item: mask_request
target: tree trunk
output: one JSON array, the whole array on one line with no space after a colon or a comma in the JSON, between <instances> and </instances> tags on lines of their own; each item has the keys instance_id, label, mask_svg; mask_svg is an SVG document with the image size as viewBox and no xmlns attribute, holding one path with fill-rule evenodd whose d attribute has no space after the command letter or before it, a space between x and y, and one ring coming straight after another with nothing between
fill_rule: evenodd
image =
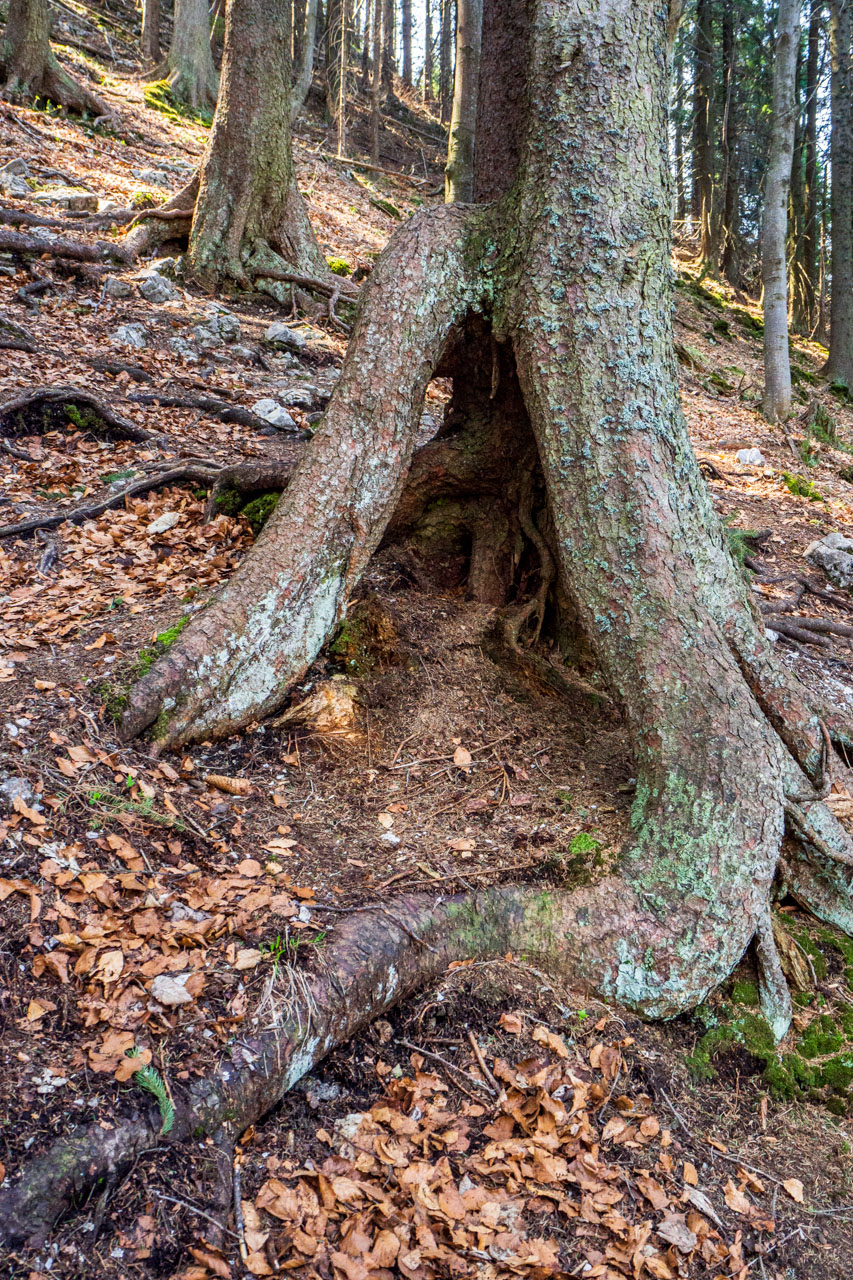
<instances>
[{"instance_id":1,"label":"tree trunk","mask_svg":"<svg viewBox=\"0 0 853 1280\"><path fill-rule=\"evenodd\" d=\"M788 205L794 142L796 97L795 90L795 75L799 37L800 0L780 0L777 22L773 76L773 97L769 154L765 182L765 198L761 238L761 254L764 312L764 370L763 412L769 421L784 421L791 413L791 383L788 344L787 243Z\"/></svg>"},{"instance_id":2,"label":"tree trunk","mask_svg":"<svg viewBox=\"0 0 853 1280\"><path fill-rule=\"evenodd\" d=\"M157 76L168 81L171 95L177 100L197 110L212 110L216 105L219 83L219 79L210 49L208 7L207 0L175 0L175 13L171 45L165 62L156 72Z\"/></svg>"},{"instance_id":3,"label":"tree trunk","mask_svg":"<svg viewBox=\"0 0 853 1280\"><path fill-rule=\"evenodd\" d=\"M294 176L290 128L290 0L232 0L227 9L221 96L201 170L200 187L193 218L188 257L191 274L210 288L227 276L245 285L258 278L260 287L277 294L276 288L264 284L264 268L273 273L287 267L313 275L327 275L328 269L314 237Z\"/></svg>"},{"instance_id":4,"label":"tree trunk","mask_svg":"<svg viewBox=\"0 0 853 1280\"><path fill-rule=\"evenodd\" d=\"M302 62L303 44L306 26L306 0L292 0L291 15L291 61L294 68L300 66Z\"/></svg>"},{"instance_id":5,"label":"tree trunk","mask_svg":"<svg viewBox=\"0 0 853 1280\"><path fill-rule=\"evenodd\" d=\"M482 0L457 0L457 26L454 95L449 135L448 158L445 170L445 198L447 202L469 202L473 199L474 183L474 159L483 11Z\"/></svg>"},{"instance_id":6,"label":"tree trunk","mask_svg":"<svg viewBox=\"0 0 853 1280\"><path fill-rule=\"evenodd\" d=\"M439 42L439 96L440 118L442 124L448 123L450 117L453 83L452 53L454 28L453 21L453 0L441 0Z\"/></svg>"},{"instance_id":7,"label":"tree trunk","mask_svg":"<svg viewBox=\"0 0 853 1280\"><path fill-rule=\"evenodd\" d=\"M50 47L50 18L47 0L10 0L7 20L0 47L0 76L3 82L1 95L11 101L30 102L35 99L63 106L72 111L100 116L109 114L109 110L102 101L61 67Z\"/></svg>"},{"instance_id":8,"label":"tree trunk","mask_svg":"<svg viewBox=\"0 0 853 1280\"><path fill-rule=\"evenodd\" d=\"M699 226L700 242L698 264L702 273L717 273L718 244L714 196L715 190L715 158L713 118L714 80L713 0L697 0L694 45L694 61L693 142L695 177L695 212Z\"/></svg>"},{"instance_id":9,"label":"tree trunk","mask_svg":"<svg viewBox=\"0 0 853 1280\"><path fill-rule=\"evenodd\" d=\"M423 78L423 102L430 105L434 100L433 82L433 51L432 44L433 40L432 23L432 0L424 0L424 55Z\"/></svg>"},{"instance_id":10,"label":"tree trunk","mask_svg":"<svg viewBox=\"0 0 853 1280\"><path fill-rule=\"evenodd\" d=\"M734 287L739 287L740 276L737 258L737 245L739 214L739 193L740 179L738 145L737 47L735 23L735 10L733 0L725 0L722 18L722 45L724 80L724 105L721 138L723 158L723 205L720 231L721 245L720 268L723 275Z\"/></svg>"},{"instance_id":11,"label":"tree trunk","mask_svg":"<svg viewBox=\"0 0 853 1280\"><path fill-rule=\"evenodd\" d=\"M683 232L687 211L685 189L684 154L684 128L683 115L684 77L683 52L679 41L674 67L674 101L673 106L674 128L675 176L676 186L675 217Z\"/></svg>"},{"instance_id":12,"label":"tree trunk","mask_svg":"<svg viewBox=\"0 0 853 1280\"><path fill-rule=\"evenodd\" d=\"M176 1088L175 1142L196 1133L242 1132L340 1040L455 961L514 953L646 1016L670 1017L706 998L755 940L762 1008L777 1037L790 1023L790 1004L770 928L769 899L787 813L795 839L784 874L799 898L824 918L852 930L851 841L820 799L830 782L825 733L851 733L810 699L767 642L699 471L681 410L671 324L670 195L666 149L667 13L656 0L528 0L529 40L502 46L490 27L517 19L517 0L485 0L482 67L502 71L502 83L480 101L518 94L517 59L530 108L514 180L498 165L502 194L490 206L450 205L418 213L393 236L367 284L341 376L321 425L270 520L236 574L132 692L124 729L136 733L156 720L163 745L228 733L277 708L329 634L396 512L412 518L408 477L448 485L459 476L458 504L493 498L496 468L504 502L517 492L519 525L538 552L544 581L553 544L560 586L625 718L638 781L629 831L617 872L579 889L527 883L448 898L404 897L345 922L278 1024L254 1043L251 1072L226 1061L210 1078ZM64 1139L13 1186L0 1192L0 1237L41 1235L67 1200L152 1142L152 1126L132 1119ZM436 372L453 377L458 412L416 457L425 389ZM508 476L500 468L502 396L516 438ZM547 491L549 541L531 518L531 488ZM515 152L484 130L478 168ZM473 333L493 348L492 366L465 353ZM488 465L464 465L471 436Z\"/></svg>"},{"instance_id":13,"label":"tree trunk","mask_svg":"<svg viewBox=\"0 0 853 1280\"><path fill-rule=\"evenodd\" d=\"M395 15L394 0L383 0L382 47L382 94L385 101L390 102L394 97L393 79L394 75L394 59Z\"/></svg>"},{"instance_id":14,"label":"tree trunk","mask_svg":"<svg viewBox=\"0 0 853 1280\"><path fill-rule=\"evenodd\" d=\"M373 33L373 58L371 96L371 158L373 164L379 165L379 150L381 115L382 63L382 38L383 0L374 0Z\"/></svg>"},{"instance_id":15,"label":"tree trunk","mask_svg":"<svg viewBox=\"0 0 853 1280\"><path fill-rule=\"evenodd\" d=\"M412 76L412 0L401 0L401 23L402 65L401 76L403 83L411 89L413 83Z\"/></svg>"},{"instance_id":16,"label":"tree trunk","mask_svg":"<svg viewBox=\"0 0 853 1280\"><path fill-rule=\"evenodd\" d=\"M290 109L290 121L293 125L306 100L312 83L316 42L318 0L306 0L302 33L298 45L300 54L299 69L293 84Z\"/></svg>"},{"instance_id":17,"label":"tree trunk","mask_svg":"<svg viewBox=\"0 0 853 1280\"><path fill-rule=\"evenodd\" d=\"M343 29L343 0L327 0L326 16L325 53L326 107L331 120L337 121L338 115L340 91L341 48Z\"/></svg>"},{"instance_id":18,"label":"tree trunk","mask_svg":"<svg viewBox=\"0 0 853 1280\"><path fill-rule=\"evenodd\" d=\"M805 92L804 159L803 228L802 246L804 305L807 312L808 333L813 333L817 320L818 267L818 201L817 96L824 0L812 0L809 26Z\"/></svg>"},{"instance_id":19,"label":"tree trunk","mask_svg":"<svg viewBox=\"0 0 853 1280\"><path fill-rule=\"evenodd\" d=\"M143 0L142 23L140 42L140 49L143 60L149 63L156 63L160 61L161 54L160 39L161 7L160 0Z\"/></svg>"},{"instance_id":20,"label":"tree trunk","mask_svg":"<svg viewBox=\"0 0 853 1280\"><path fill-rule=\"evenodd\" d=\"M827 375L853 386L853 66L851 62L851 10L846 0L830 0L830 41L832 65L831 187L831 276L829 357L825 369Z\"/></svg>"}]
</instances>

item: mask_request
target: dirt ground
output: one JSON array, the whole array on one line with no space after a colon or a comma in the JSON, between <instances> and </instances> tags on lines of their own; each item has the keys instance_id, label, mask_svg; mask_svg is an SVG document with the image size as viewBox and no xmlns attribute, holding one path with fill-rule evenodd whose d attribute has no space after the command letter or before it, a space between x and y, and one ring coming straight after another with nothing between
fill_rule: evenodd
<instances>
[{"instance_id":1,"label":"dirt ground","mask_svg":"<svg viewBox=\"0 0 853 1280\"><path fill-rule=\"evenodd\" d=\"M349 626L320 656L292 702L303 705L288 724L157 758L146 743L120 744L114 721L122 691L237 564L255 535L245 516L221 514L205 524L205 493L183 484L140 495L94 519L0 542L0 897L3 925L0 965L0 1179L80 1123L112 1124L150 1102L133 1071L150 1063L168 1087L251 1053L251 1039L292 970L321 964L341 911L415 888L444 892L515 877L560 884L595 873L618 853L633 794L632 764L618 713L601 690L564 701L490 656L488 610L425 583L403 548L385 548L369 569ZM768 1076L768 1061L747 1033L751 959L698 1014L656 1027L553 987L525 956L462 968L333 1054L240 1144L242 1207L221 1239L209 1218L216 1185L210 1143L160 1144L125 1177L98 1188L40 1252L0 1259L0 1275L73 1278L291 1274L325 1280L449 1276L717 1277L840 1280L852 1271L853 957L787 902L781 903L813 974L782 1052L836 1069L795 1089ZM283 310L269 299L210 299L183 285L162 305L144 301L135 269L115 272L131 289L120 299L46 255L27 259L0 254L0 314L32 334L36 351L2 351L0 406L37 385L85 388L153 436L144 443L109 440L76 414L47 425L36 415L5 419L0 518L4 524L86 503L188 453L218 462L298 455L337 377L345 339L323 315L291 319L307 343L295 354L271 350L263 333ZM803 558L808 544L831 530L853 534L852 406L815 377L825 353L814 343L793 341L802 414L787 434L761 420L759 311L716 285L699 286L682 260L676 326L689 428L721 516L750 538L756 600L785 602L804 577L811 585L793 612L849 624L853 604ZM6 206L63 215L50 190L71 185L122 205L179 189L199 157L206 129L146 108L136 69L116 62L99 86L119 120L101 131L38 111L2 109L0 162L22 156L43 198L8 200ZM390 123L382 162L415 175L387 178L331 162L331 131L313 114L297 130L297 172L325 253L366 271L400 219L436 195L439 150ZM825 645L776 641L804 680L840 701L853 699L850 640L833 634ZM206 394L246 409L268 396L288 406L293 430L259 432L195 409L141 404L134 394ZM240 324L236 342L197 337L225 311ZM836 425L828 441L807 430L819 403ZM736 1027L696 1075L711 1030ZM437 425L447 388L433 387L424 432ZM146 345L129 349L116 330L141 324ZM741 448L760 448L760 465L738 463Z\"/></svg>"}]
</instances>

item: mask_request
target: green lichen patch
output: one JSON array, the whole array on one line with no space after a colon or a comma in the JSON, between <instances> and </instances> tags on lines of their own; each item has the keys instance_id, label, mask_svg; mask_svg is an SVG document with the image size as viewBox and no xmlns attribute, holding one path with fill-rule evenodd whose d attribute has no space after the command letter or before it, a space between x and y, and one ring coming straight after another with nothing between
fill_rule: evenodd
<instances>
[{"instance_id":1,"label":"green lichen patch","mask_svg":"<svg viewBox=\"0 0 853 1280\"><path fill-rule=\"evenodd\" d=\"M240 513L247 521L256 537L258 536L265 524L276 508L280 495L278 491L270 491L261 494L252 499L243 506Z\"/></svg>"},{"instance_id":2,"label":"green lichen patch","mask_svg":"<svg viewBox=\"0 0 853 1280\"><path fill-rule=\"evenodd\" d=\"M826 502L826 499L815 486L813 482L798 474L793 474L786 471L782 477L783 482L790 493L795 496L801 496L813 501Z\"/></svg>"},{"instance_id":3,"label":"green lichen patch","mask_svg":"<svg viewBox=\"0 0 853 1280\"><path fill-rule=\"evenodd\" d=\"M189 620L189 615L184 615L174 626L157 635L151 645L141 649L138 658L131 671L131 678L135 680L140 678L148 672L158 658L168 651L178 638Z\"/></svg>"}]
</instances>

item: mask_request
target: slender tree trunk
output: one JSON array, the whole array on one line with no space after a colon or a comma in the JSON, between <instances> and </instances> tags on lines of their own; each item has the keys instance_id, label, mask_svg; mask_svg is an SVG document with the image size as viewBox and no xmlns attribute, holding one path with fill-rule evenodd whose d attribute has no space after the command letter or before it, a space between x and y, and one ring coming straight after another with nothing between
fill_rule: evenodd
<instances>
[{"instance_id":1,"label":"slender tree trunk","mask_svg":"<svg viewBox=\"0 0 853 1280\"><path fill-rule=\"evenodd\" d=\"M803 284L809 334L814 330L817 318L818 266L818 197L817 94L824 0L812 0L810 15L806 69L806 91L804 137L804 172L802 257L804 270Z\"/></svg>"},{"instance_id":2,"label":"slender tree trunk","mask_svg":"<svg viewBox=\"0 0 853 1280\"><path fill-rule=\"evenodd\" d=\"M401 0L401 28L402 50L402 66L401 77L405 86L412 88L412 0Z\"/></svg>"},{"instance_id":3,"label":"slender tree trunk","mask_svg":"<svg viewBox=\"0 0 853 1280\"><path fill-rule=\"evenodd\" d=\"M428 105L432 103L434 98L433 85L433 49L432 44L433 40L432 21L432 0L424 0L424 55L423 78L423 102Z\"/></svg>"},{"instance_id":4,"label":"slender tree trunk","mask_svg":"<svg viewBox=\"0 0 853 1280\"><path fill-rule=\"evenodd\" d=\"M258 277L264 288L264 267L274 271L287 265L312 275L327 274L327 267L315 239L294 177L290 129L291 49L290 30L291 0L231 0L227 12L221 95L203 164L187 256L192 274L210 288L227 276L246 284Z\"/></svg>"},{"instance_id":5,"label":"slender tree trunk","mask_svg":"<svg viewBox=\"0 0 853 1280\"><path fill-rule=\"evenodd\" d=\"M364 6L364 15L363 22L359 89L362 94L369 93L371 82L370 70L371 62L371 13L373 0L363 0Z\"/></svg>"},{"instance_id":6,"label":"slender tree trunk","mask_svg":"<svg viewBox=\"0 0 853 1280\"><path fill-rule=\"evenodd\" d=\"M803 70L802 43L798 35L798 45L794 84L794 134L790 183L788 218L788 244L787 249L789 284L789 325L795 333L806 334L810 332L808 306L805 289L805 271L803 253L803 237L805 214L804 143L804 127L801 93L803 86Z\"/></svg>"},{"instance_id":7,"label":"slender tree trunk","mask_svg":"<svg viewBox=\"0 0 853 1280\"><path fill-rule=\"evenodd\" d=\"M30 102L36 98L79 112L87 112L97 116L109 114L108 109L100 99L61 67L50 47L50 18L47 0L10 0L6 25L0 45L0 78L3 82L2 96L12 101Z\"/></svg>"},{"instance_id":8,"label":"slender tree trunk","mask_svg":"<svg viewBox=\"0 0 853 1280\"><path fill-rule=\"evenodd\" d=\"M142 23L140 43L140 49L143 59L150 64L159 62L161 55L160 37L161 7L160 0L143 0Z\"/></svg>"},{"instance_id":9,"label":"slender tree trunk","mask_svg":"<svg viewBox=\"0 0 853 1280\"><path fill-rule=\"evenodd\" d=\"M341 49L343 32L343 0L327 0L326 13L325 54L326 105L329 117L337 122L340 94Z\"/></svg>"},{"instance_id":10,"label":"slender tree trunk","mask_svg":"<svg viewBox=\"0 0 853 1280\"><path fill-rule=\"evenodd\" d=\"M306 0L292 0L291 19L291 61L294 68L299 67L302 61L303 43L306 24Z\"/></svg>"},{"instance_id":11,"label":"slender tree trunk","mask_svg":"<svg viewBox=\"0 0 853 1280\"><path fill-rule=\"evenodd\" d=\"M684 68L683 51L679 41L674 67L674 104L673 108L674 126L675 176L676 186L675 216L683 232L687 212L685 188L684 141L683 104L684 94Z\"/></svg>"},{"instance_id":12,"label":"slender tree trunk","mask_svg":"<svg viewBox=\"0 0 853 1280\"><path fill-rule=\"evenodd\" d=\"M457 28L454 94L448 145L448 158L445 171L445 198L447 202L469 202L473 199L474 183L474 160L483 12L482 0L457 0Z\"/></svg>"},{"instance_id":13,"label":"slender tree trunk","mask_svg":"<svg viewBox=\"0 0 853 1280\"><path fill-rule=\"evenodd\" d=\"M769 157L765 180L765 199L761 239L762 277L764 301L764 380L763 413L771 421L784 421L791 413L791 386L788 337L787 263L786 258L788 203L794 143L796 102L795 79L799 33L800 0L780 0L777 22L773 76L773 98Z\"/></svg>"},{"instance_id":14,"label":"slender tree trunk","mask_svg":"<svg viewBox=\"0 0 853 1280\"><path fill-rule=\"evenodd\" d=\"M735 9L733 0L725 0L722 17L722 45L724 80L724 103L721 139L723 159L723 204L720 233L721 243L720 267L723 275L735 288L740 286L740 276L737 258L740 174L739 167L738 140L737 49L735 22Z\"/></svg>"},{"instance_id":15,"label":"slender tree trunk","mask_svg":"<svg viewBox=\"0 0 853 1280\"><path fill-rule=\"evenodd\" d=\"M713 0L697 0L694 43L694 60L693 143L695 182L695 214L698 220L700 237L699 262L701 271L715 273L717 269L718 244L714 195L715 191L715 156L713 119L714 75Z\"/></svg>"},{"instance_id":16,"label":"slender tree trunk","mask_svg":"<svg viewBox=\"0 0 853 1280\"><path fill-rule=\"evenodd\" d=\"M387 101L391 101L394 97L393 81L394 70L395 9L393 0L383 0L382 47L382 96Z\"/></svg>"},{"instance_id":17,"label":"slender tree trunk","mask_svg":"<svg viewBox=\"0 0 853 1280\"><path fill-rule=\"evenodd\" d=\"M454 29L453 22L453 0L441 0L439 44L439 96L440 118L442 125L450 120L453 82L452 54Z\"/></svg>"},{"instance_id":18,"label":"slender tree trunk","mask_svg":"<svg viewBox=\"0 0 853 1280\"><path fill-rule=\"evenodd\" d=\"M847 0L830 0L830 37L832 68L831 187L831 274L829 355L825 370L826 374L853 387L853 69L851 45L851 8Z\"/></svg>"},{"instance_id":19,"label":"slender tree trunk","mask_svg":"<svg viewBox=\"0 0 853 1280\"><path fill-rule=\"evenodd\" d=\"M298 65L299 69L293 85L290 112L291 125L294 123L306 100L312 83L316 42L318 0L307 0L304 10L304 24L301 38L298 44L301 60Z\"/></svg>"},{"instance_id":20,"label":"slender tree trunk","mask_svg":"<svg viewBox=\"0 0 853 1280\"><path fill-rule=\"evenodd\" d=\"M373 29L373 46L371 100L371 158L373 164L378 165L380 153L379 148L381 116L382 60L382 34L383 0L374 0Z\"/></svg>"},{"instance_id":21,"label":"slender tree trunk","mask_svg":"<svg viewBox=\"0 0 853 1280\"><path fill-rule=\"evenodd\" d=\"M172 41L165 63L155 72L159 77L167 80L173 98L197 110L213 109L216 105L219 83L219 77L211 55L209 21L207 0L176 0Z\"/></svg>"}]
</instances>

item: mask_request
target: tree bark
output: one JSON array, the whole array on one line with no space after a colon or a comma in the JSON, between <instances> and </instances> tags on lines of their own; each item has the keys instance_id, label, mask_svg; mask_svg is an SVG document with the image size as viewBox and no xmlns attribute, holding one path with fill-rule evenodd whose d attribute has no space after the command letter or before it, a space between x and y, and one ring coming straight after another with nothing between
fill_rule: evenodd
<instances>
[{"instance_id":1,"label":"tree bark","mask_svg":"<svg viewBox=\"0 0 853 1280\"><path fill-rule=\"evenodd\" d=\"M140 50L144 61L151 63L159 63L161 55L160 38L161 8L160 0L143 0L142 22L140 42Z\"/></svg>"},{"instance_id":2,"label":"tree bark","mask_svg":"<svg viewBox=\"0 0 853 1280\"><path fill-rule=\"evenodd\" d=\"M31 101L35 99L63 106L72 111L96 116L109 115L109 110L100 99L61 67L50 47L50 18L47 0L10 0L7 20L0 47L0 74L3 80L2 96L11 101Z\"/></svg>"},{"instance_id":3,"label":"tree bark","mask_svg":"<svg viewBox=\"0 0 853 1280\"><path fill-rule=\"evenodd\" d=\"M791 383L788 344L788 315L787 242L788 205L794 144L796 98L795 77L799 39L800 0L780 0L777 22L773 76L773 97L769 156L765 180L765 198L761 238L762 279L764 295L764 371L763 413L770 421L784 421L791 412Z\"/></svg>"},{"instance_id":4,"label":"tree bark","mask_svg":"<svg viewBox=\"0 0 853 1280\"><path fill-rule=\"evenodd\" d=\"M676 187L675 216L682 229L686 218L687 208L685 190L684 151L684 129L683 116L684 76L683 53L680 43L675 56L673 77L674 83L674 101L673 106L674 134L675 177Z\"/></svg>"},{"instance_id":5,"label":"tree bark","mask_svg":"<svg viewBox=\"0 0 853 1280\"><path fill-rule=\"evenodd\" d=\"M741 284L737 256L740 173L739 168L738 139L737 49L734 0L725 0L722 17L722 45L724 80L724 105L721 138L723 158L723 204L720 232L721 246L720 267L723 275L736 288Z\"/></svg>"},{"instance_id":6,"label":"tree bark","mask_svg":"<svg viewBox=\"0 0 853 1280\"><path fill-rule=\"evenodd\" d=\"M718 244L715 203L715 157L713 117L714 83L713 0L697 0L694 43L694 92L693 111L694 193L695 213L699 226L700 243L698 263L702 273L717 273Z\"/></svg>"},{"instance_id":7,"label":"tree bark","mask_svg":"<svg viewBox=\"0 0 853 1280\"><path fill-rule=\"evenodd\" d=\"M216 105L219 83L219 79L210 49L208 7L207 0L175 0L175 13L171 45L165 62L155 73L159 78L167 80L173 97L196 110L212 110Z\"/></svg>"},{"instance_id":8,"label":"tree bark","mask_svg":"<svg viewBox=\"0 0 853 1280\"><path fill-rule=\"evenodd\" d=\"M433 57L432 0L424 0L424 54L423 77L423 102L428 105L434 101L433 77Z\"/></svg>"},{"instance_id":9,"label":"tree bark","mask_svg":"<svg viewBox=\"0 0 853 1280\"><path fill-rule=\"evenodd\" d=\"M440 11L439 52L439 100L440 118L442 125L449 121L452 101L453 81L452 54L454 29L453 20L453 0L441 0Z\"/></svg>"},{"instance_id":10,"label":"tree bark","mask_svg":"<svg viewBox=\"0 0 853 1280\"><path fill-rule=\"evenodd\" d=\"M401 79L406 86L411 88L413 83L412 74L412 0L401 0L401 30L402 58Z\"/></svg>"},{"instance_id":11,"label":"tree bark","mask_svg":"<svg viewBox=\"0 0 853 1280\"><path fill-rule=\"evenodd\" d=\"M802 246L804 306L807 313L807 331L811 334L814 330L817 320L818 268L818 204L817 97L824 0L812 0L808 33L805 92L806 96L803 144L804 155L803 229Z\"/></svg>"},{"instance_id":12,"label":"tree bark","mask_svg":"<svg viewBox=\"0 0 853 1280\"><path fill-rule=\"evenodd\" d=\"M382 66L382 40L383 0L374 0L373 35L373 59L371 93L371 158L374 165L379 165L381 112Z\"/></svg>"},{"instance_id":13,"label":"tree bark","mask_svg":"<svg viewBox=\"0 0 853 1280\"><path fill-rule=\"evenodd\" d=\"M264 267L274 273L286 267L308 275L325 276L329 271L312 232L294 174L290 130L290 0L232 0L227 11L220 100L204 159L190 237L188 259L191 273L210 288L227 276L245 285L258 277L263 287Z\"/></svg>"},{"instance_id":14,"label":"tree bark","mask_svg":"<svg viewBox=\"0 0 853 1280\"><path fill-rule=\"evenodd\" d=\"M831 277L829 354L825 369L827 375L853 386L853 69L851 43L851 10L846 0L830 0L830 43L832 66L831 96L832 104L831 149Z\"/></svg>"},{"instance_id":15,"label":"tree bark","mask_svg":"<svg viewBox=\"0 0 853 1280\"><path fill-rule=\"evenodd\" d=\"M382 94L385 101L390 102L394 97L393 81L394 73L395 8L393 0L383 0L382 43L382 56L381 60L382 80Z\"/></svg>"},{"instance_id":16,"label":"tree bark","mask_svg":"<svg viewBox=\"0 0 853 1280\"><path fill-rule=\"evenodd\" d=\"M343 0L327 0L326 13L325 52L326 108L331 119L337 121L340 93L341 44L343 29Z\"/></svg>"},{"instance_id":17,"label":"tree bark","mask_svg":"<svg viewBox=\"0 0 853 1280\"><path fill-rule=\"evenodd\" d=\"M447 202L469 202L473 200L474 184L474 160L483 12L482 0L457 0L457 25L454 94L449 136L448 158L445 170L445 198Z\"/></svg>"},{"instance_id":18,"label":"tree bark","mask_svg":"<svg viewBox=\"0 0 853 1280\"><path fill-rule=\"evenodd\" d=\"M316 39L318 0L306 0L301 35L298 45L299 52L298 71L293 83L290 110L291 127L295 122L306 101L311 85L313 76Z\"/></svg>"}]
</instances>

